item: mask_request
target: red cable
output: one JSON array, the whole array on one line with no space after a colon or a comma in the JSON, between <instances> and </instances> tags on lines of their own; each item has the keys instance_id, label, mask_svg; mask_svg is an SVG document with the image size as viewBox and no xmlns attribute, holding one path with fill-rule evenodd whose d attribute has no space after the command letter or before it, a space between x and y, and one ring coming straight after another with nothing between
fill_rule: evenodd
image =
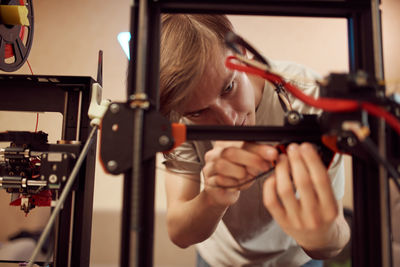
<instances>
[{"instance_id":1,"label":"red cable","mask_svg":"<svg viewBox=\"0 0 400 267\"><path fill-rule=\"evenodd\" d=\"M335 112L345 112L357 110L359 108L359 104L357 101L349 100L338 99L328 98L322 98L316 99L312 97L305 94L295 86L291 84L286 82L283 78L275 74L268 72L253 67L242 65L240 65L230 62L237 57L233 56L229 56L226 61L226 66L229 68L257 75L271 82L276 85L280 84L297 98L309 105L318 108L328 111Z\"/></svg>"},{"instance_id":2,"label":"red cable","mask_svg":"<svg viewBox=\"0 0 400 267\"><path fill-rule=\"evenodd\" d=\"M333 112L347 112L356 110L359 108L359 104L357 101L340 99L332 98L321 98L317 99L309 96L305 94L295 86L282 80L281 84L291 93L297 98L309 105L318 108L328 111ZM266 77L270 74L268 74L263 77ZM275 76L277 75L271 74Z\"/></svg>"},{"instance_id":3,"label":"red cable","mask_svg":"<svg viewBox=\"0 0 400 267\"><path fill-rule=\"evenodd\" d=\"M297 98L309 105L314 107L333 112L345 112L354 111L360 109L364 109L370 114L383 119L400 135L400 123L396 117L382 108L371 103L367 102L358 102L353 100L329 98L321 98L317 99L305 94L294 85L285 81L281 76L259 69L245 65L234 64L231 60L238 59L234 56L229 56L225 63L228 68L260 76L276 85L280 84Z\"/></svg>"},{"instance_id":4,"label":"red cable","mask_svg":"<svg viewBox=\"0 0 400 267\"><path fill-rule=\"evenodd\" d=\"M29 68L32 75L34 75L30 64L28 60L27 59L27 63Z\"/></svg>"},{"instance_id":5,"label":"red cable","mask_svg":"<svg viewBox=\"0 0 400 267\"><path fill-rule=\"evenodd\" d=\"M36 123L35 130L35 134L37 131L39 119L39 113L37 113Z\"/></svg>"},{"instance_id":6,"label":"red cable","mask_svg":"<svg viewBox=\"0 0 400 267\"><path fill-rule=\"evenodd\" d=\"M363 102L362 104L361 102L361 107L368 112L368 113L380 118L383 118L387 124L388 123L400 136L400 123L396 117L384 109L371 103L367 102Z\"/></svg>"}]
</instances>

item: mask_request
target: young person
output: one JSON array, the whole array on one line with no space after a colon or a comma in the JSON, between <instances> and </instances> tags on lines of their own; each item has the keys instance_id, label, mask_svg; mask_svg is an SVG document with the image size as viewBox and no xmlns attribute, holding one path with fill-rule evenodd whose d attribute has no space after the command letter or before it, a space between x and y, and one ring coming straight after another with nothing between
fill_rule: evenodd
<instances>
[{"instance_id":1,"label":"young person","mask_svg":"<svg viewBox=\"0 0 400 267\"><path fill-rule=\"evenodd\" d=\"M343 216L341 199L344 192L344 176L342 161L338 157L329 170L325 168L313 146L307 143L289 145L287 155L279 155L274 146L248 142L194 141L184 143L172 153L165 155L167 202L167 222L170 239L178 246L184 248L195 244L198 252L198 266L298 266L314 263L311 259L325 259L338 254L349 240L349 228ZM234 29L225 15L201 15L167 14L162 16L160 71L160 111L174 121L190 124L249 126L254 125L282 125L284 114L272 85L261 78L226 68L224 63L227 56L233 53L224 45L224 35ZM318 75L298 64L271 62L273 69L297 78L293 82L307 94L318 96L318 87L312 82ZM234 187L269 169L272 162L276 162L275 174L263 181L258 180L238 187ZM302 113L314 113L318 111L306 106L289 96L294 109Z\"/></svg>"}]
</instances>

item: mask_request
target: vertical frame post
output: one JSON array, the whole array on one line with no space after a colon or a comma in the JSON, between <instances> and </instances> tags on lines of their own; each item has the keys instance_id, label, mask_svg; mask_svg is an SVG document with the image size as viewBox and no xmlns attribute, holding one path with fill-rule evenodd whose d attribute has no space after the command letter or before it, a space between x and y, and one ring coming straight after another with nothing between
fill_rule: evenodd
<instances>
[{"instance_id":1,"label":"vertical frame post","mask_svg":"<svg viewBox=\"0 0 400 267\"><path fill-rule=\"evenodd\" d=\"M130 106L134 109L134 121L132 169L124 174L124 195L123 206L121 255L120 262L121 266L153 266L154 218L155 176L155 168L156 154L148 158L143 158L143 149L142 145L143 135L143 110L139 108ZM160 12L158 4L147 0L139 1L135 0L131 10L131 30L132 36L130 46L131 60L129 66L129 72L127 96L130 102L143 93L151 104L150 109L158 109L159 65Z\"/></svg>"}]
</instances>

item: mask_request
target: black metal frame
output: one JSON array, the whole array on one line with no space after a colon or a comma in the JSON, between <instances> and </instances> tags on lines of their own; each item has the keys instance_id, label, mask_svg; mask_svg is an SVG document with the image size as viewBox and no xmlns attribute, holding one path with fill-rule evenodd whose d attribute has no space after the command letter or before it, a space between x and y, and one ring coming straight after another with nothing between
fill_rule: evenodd
<instances>
[{"instance_id":1,"label":"black metal frame","mask_svg":"<svg viewBox=\"0 0 400 267\"><path fill-rule=\"evenodd\" d=\"M48 112L57 112L63 115L62 139L80 141L83 145L88 137L90 129L90 122L87 115L90 101L93 79L89 77L59 76L45 76L9 75L0 75L0 110L7 111ZM89 266L90 260L90 251L92 218L94 183L96 146L92 146L78 175L74 192L66 200L55 228L55 246L53 262L55 266Z\"/></svg>"},{"instance_id":2,"label":"black metal frame","mask_svg":"<svg viewBox=\"0 0 400 267\"><path fill-rule=\"evenodd\" d=\"M337 17L346 18L348 22L349 56L350 71L354 73L358 70L362 70L379 79L383 79L383 68L381 44L379 4L378 0L302 0L293 1L285 0L233 0L229 1L217 0L198 1L184 0L168 0L148 1L135 0L132 9L131 32L134 37L131 43L131 58L127 92L128 98L144 91L156 110L158 110L158 86L160 13L216 13L254 15L277 15L294 16ZM137 115L133 119L136 127L133 144L133 168L125 174L123 216L121 266L152 266L153 257L155 155L149 158L142 157L147 148L140 140L145 135L143 126L146 122L145 111L137 110ZM352 253L353 257L352 266L391 266L390 240L385 229L390 229L389 218L385 210L388 195L386 174L372 160L353 159L354 172L354 219ZM384 131L378 120L370 119L371 136L375 142L380 144L381 149L385 144ZM208 132L209 140L214 138L213 132ZM145 50L140 42L148 45Z\"/></svg>"}]
</instances>

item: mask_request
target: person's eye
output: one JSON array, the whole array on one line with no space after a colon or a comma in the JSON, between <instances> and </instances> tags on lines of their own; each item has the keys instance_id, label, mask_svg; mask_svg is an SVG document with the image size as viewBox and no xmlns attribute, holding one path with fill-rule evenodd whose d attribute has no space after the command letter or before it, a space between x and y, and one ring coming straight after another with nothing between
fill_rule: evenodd
<instances>
[{"instance_id":1,"label":"person's eye","mask_svg":"<svg viewBox=\"0 0 400 267\"><path fill-rule=\"evenodd\" d=\"M235 84L233 80L227 87L223 90L222 95L225 95L229 93L233 90Z\"/></svg>"},{"instance_id":2,"label":"person's eye","mask_svg":"<svg viewBox=\"0 0 400 267\"><path fill-rule=\"evenodd\" d=\"M202 115L203 111L203 110L195 112L194 112L186 115L186 117L190 119L194 119L198 118Z\"/></svg>"},{"instance_id":3,"label":"person's eye","mask_svg":"<svg viewBox=\"0 0 400 267\"><path fill-rule=\"evenodd\" d=\"M195 112L197 113L193 113L188 116L191 118L197 118L201 116L201 112Z\"/></svg>"}]
</instances>

